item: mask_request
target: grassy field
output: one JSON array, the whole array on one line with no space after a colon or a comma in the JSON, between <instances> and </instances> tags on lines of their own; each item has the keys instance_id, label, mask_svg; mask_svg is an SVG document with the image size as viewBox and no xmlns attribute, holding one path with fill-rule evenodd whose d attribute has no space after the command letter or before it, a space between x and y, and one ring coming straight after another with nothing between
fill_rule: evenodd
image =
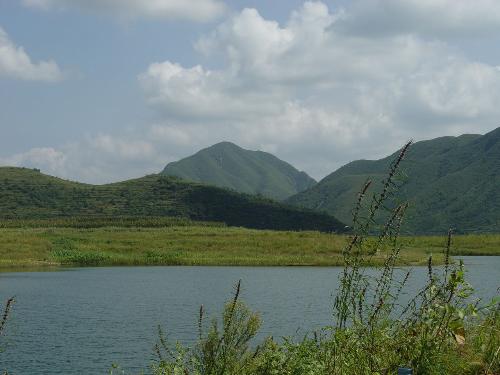
<instances>
[{"instance_id":1,"label":"grassy field","mask_svg":"<svg viewBox=\"0 0 500 375\"><path fill-rule=\"evenodd\" d=\"M0 230L0 268L45 267L65 265L93 266L116 265L189 265L304 266L335 266L343 264L342 250L346 243L347 236L312 232L297 232L254 230L202 223L172 222L159 226L144 221L141 226L130 226L129 221L116 226L108 226L107 222L97 223L96 227L76 228L68 227L67 222L62 222L53 227L42 221L7 223ZM446 241L444 237L404 237L399 240L404 244L399 263L403 265L414 265L425 264L429 254L433 254L433 259L437 264L443 260L442 253ZM451 253L463 255L500 255L500 235L468 235L454 237ZM380 265L387 254L383 251L371 258L367 265Z\"/></svg>"}]
</instances>

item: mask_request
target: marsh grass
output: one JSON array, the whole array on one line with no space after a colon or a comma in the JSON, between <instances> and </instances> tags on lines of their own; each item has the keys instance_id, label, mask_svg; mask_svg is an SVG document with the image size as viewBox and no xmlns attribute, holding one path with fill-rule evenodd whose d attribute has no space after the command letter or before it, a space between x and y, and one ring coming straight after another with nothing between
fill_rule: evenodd
<instances>
[{"instance_id":1,"label":"marsh grass","mask_svg":"<svg viewBox=\"0 0 500 375\"><path fill-rule=\"evenodd\" d=\"M199 226L195 224L191 226L152 227L120 227L116 225L110 227L88 228L55 227L49 228L0 228L0 269L53 267L59 265L91 266L136 265L210 265L251 266L342 266L344 262L343 249L349 236L315 232L297 232L253 230L243 228ZM401 251L396 260L396 265L426 265L428 255L433 254L433 264L443 264L443 237L400 237ZM449 255L500 255L500 235L463 235L455 237ZM375 255L361 259L364 265L382 265L391 249L390 244L383 242ZM364 246L369 249L376 245L379 237L371 235L364 238Z\"/></svg>"},{"instance_id":2,"label":"marsh grass","mask_svg":"<svg viewBox=\"0 0 500 375\"><path fill-rule=\"evenodd\" d=\"M450 263L453 245L453 234L451 230L442 242L442 261L445 265L436 270L432 254L427 259L428 281L405 305L400 305L399 297L409 279L409 272L399 272L397 266L403 247L399 234L407 203L393 201L393 194L400 187L398 178L399 165L412 143L408 143L393 163L380 193L368 194L371 181L367 181L361 191L353 211L354 233L348 240L342 252L344 267L334 301L332 324L298 342L288 337L279 342L270 337L257 345L250 345L260 325L260 318L240 301L240 283L238 283L234 296L224 307L221 318L212 320L207 331L203 330L203 308L200 308L197 344L191 349L178 344L171 346L166 340L163 331L159 329L159 341L155 348L158 358L152 367L154 374L232 375L259 374L396 374L399 366L411 367L415 374L477 374L492 375L500 373L500 305L498 299L481 306L478 301L471 300L473 291L464 278L463 263ZM380 255L383 261L376 275L368 274L363 265Z\"/></svg>"}]
</instances>

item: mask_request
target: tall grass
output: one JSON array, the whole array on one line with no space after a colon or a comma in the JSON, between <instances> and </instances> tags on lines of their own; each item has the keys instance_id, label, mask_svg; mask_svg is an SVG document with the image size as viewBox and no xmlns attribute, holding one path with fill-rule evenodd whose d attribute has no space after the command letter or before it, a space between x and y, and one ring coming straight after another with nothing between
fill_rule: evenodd
<instances>
[{"instance_id":1,"label":"tall grass","mask_svg":"<svg viewBox=\"0 0 500 375\"><path fill-rule=\"evenodd\" d=\"M4 308L3 313L0 320L0 337L3 335L4 329L5 326L11 310L12 306L14 302L14 297L12 297L8 299Z\"/></svg>"},{"instance_id":2,"label":"tall grass","mask_svg":"<svg viewBox=\"0 0 500 375\"><path fill-rule=\"evenodd\" d=\"M0 339L1 339L3 335L5 327L11 311L12 307L15 301L13 296L7 300L7 301L3 310L3 312L0 319ZM7 370L1 370L1 368L0 367L0 371L3 371L2 375L8 375L8 374ZM0 353L3 349L1 346L2 341L0 340Z\"/></svg>"},{"instance_id":3,"label":"tall grass","mask_svg":"<svg viewBox=\"0 0 500 375\"><path fill-rule=\"evenodd\" d=\"M367 181L359 194L353 213L354 230L343 251L344 268L334 302L332 324L298 342L289 338L279 342L270 337L259 344L251 345L260 325L260 318L239 300L240 283L238 283L233 299L224 307L221 319L213 319L207 331L203 331L203 308L200 312L197 344L191 349L178 344L170 346L160 328L156 351L159 358L152 366L154 374L202 374L206 375L241 374L395 374L400 366L413 368L415 374L500 374L500 307L498 299L479 307L479 302L471 300L473 291L464 278L463 263L449 263L453 238L451 230L443 243L444 266L437 270L433 267L432 255L428 259L428 278L425 286L404 305L400 305L400 297L409 279L409 273L400 271L396 266L402 247L399 234L407 203L394 201L394 193L401 185L399 168L412 142L403 147L399 156L393 163L379 193L369 194L371 181ZM383 264L374 276L361 266L380 253L381 249L386 249Z\"/></svg>"}]
</instances>

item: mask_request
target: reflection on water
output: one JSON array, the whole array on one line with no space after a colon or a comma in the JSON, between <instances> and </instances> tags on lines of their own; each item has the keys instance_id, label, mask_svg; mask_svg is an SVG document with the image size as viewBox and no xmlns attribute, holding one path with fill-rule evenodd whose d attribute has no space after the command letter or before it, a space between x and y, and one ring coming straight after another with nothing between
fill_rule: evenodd
<instances>
[{"instance_id":1,"label":"reflection on water","mask_svg":"<svg viewBox=\"0 0 500 375\"><path fill-rule=\"evenodd\" d=\"M209 314L217 313L225 300L230 297L235 281L242 279L242 298L255 310L260 311L264 322L260 337L271 335L276 336L293 335L300 337L307 332L331 323L332 294L335 290L340 268L284 267L116 267L112 268L88 268L66 269L62 272L20 272L0 273L0 299L5 300L13 294L17 300L8 326L4 352L0 354L0 363L14 374L105 374L112 363L118 363L130 373L146 368L152 358L152 347L156 338L156 325L163 324L170 338L188 342L195 338L198 306L202 303ZM500 280L500 257L463 257L468 270L468 279L477 290L477 295L488 299L496 295ZM410 283L410 294L425 282L426 267L415 267Z\"/></svg>"}]
</instances>

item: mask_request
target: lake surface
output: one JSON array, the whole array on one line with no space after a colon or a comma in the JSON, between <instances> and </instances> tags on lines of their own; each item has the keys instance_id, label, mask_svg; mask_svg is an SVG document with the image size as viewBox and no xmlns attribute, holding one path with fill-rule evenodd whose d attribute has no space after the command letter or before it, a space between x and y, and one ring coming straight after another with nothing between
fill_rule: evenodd
<instances>
[{"instance_id":1,"label":"lake surface","mask_svg":"<svg viewBox=\"0 0 500 375\"><path fill-rule=\"evenodd\" d=\"M333 267L115 267L111 268L80 268L51 272L24 272L0 273L0 302L14 294L17 299L6 329L6 336L2 343L4 352L0 354L0 369L8 369L11 374L107 374L112 363L117 363L131 375L147 369L153 358L152 349L157 336L157 325L161 324L172 341L179 340L189 344L196 336L199 305L203 304L209 315L217 314L226 300L230 298L235 282L242 279L242 298L251 308L260 312L263 319L261 337L269 335L276 337L292 335L298 338L313 330L332 323L332 298L341 268ZM463 257L468 271L468 280L476 288L478 297L489 299L497 294L500 283L500 257ZM425 282L427 268L414 266L410 289L416 289Z\"/></svg>"}]
</instances>

